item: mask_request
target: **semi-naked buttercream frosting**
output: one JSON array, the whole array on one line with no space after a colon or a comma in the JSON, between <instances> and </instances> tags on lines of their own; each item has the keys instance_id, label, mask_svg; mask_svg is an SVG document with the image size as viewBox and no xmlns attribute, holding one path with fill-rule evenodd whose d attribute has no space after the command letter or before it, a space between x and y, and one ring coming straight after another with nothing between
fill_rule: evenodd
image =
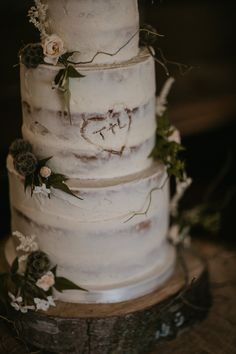
<instances>
[{"instance_id":1,"label":"semi-naked buttercream frosting","mask_svg":"<svg viewBox=\"0 0 236 354\"><path fill-rule=\"evenodd\" d=\"M84 77L69 79L70 113L66 110L62 94L53 87L53 81L61 66L43 64L33 69L21 64L21 90L23 113L23 138L31 143L35 155L40 159L51 157L47 165L54 171L68 176L67 184L72 192L83 200L52 188L50 198L44 193L31 193L30 188L24 189L24 181L14 169L12 157L8 156L8 164L12 218L12 231L17 230L23 234L36 236L41 250L46 253L57 267L58 274L71 280L89 291L69 290L57 295L59 300L70 302L118 302L141 296L160 286L173 270L175 255L167 240L169 216L169 184L165 166L151 160L150 155L155 143L155 78L154 59L144 50L138 50L136 37L114 58L105 55L100 58L102 62L96 61L88 64L76 65L75 69ZM53 31L62 37L68 49L81 51L81 58L88 58L98 50L112 52L137 31L138 22L137 1L91 0L48 0L49 12L49 23Z\"/></svg>"},{"instance_id":2,"label":"semi-naked buttercream frosting","mask_svg":"<svg viewBox=\"0 0 236 354\"><path fill-rule=\"evenodd\" d=\"M49 27L52 33L55 33L61 37L64 42L66 48L69 52L76 51L74 57L75 61L84 62L90 61L94 58L94 63L111 63L129 60L138 54L139 28L139 16L137 2L136 0L124 0L120 1L114 0L45 0L44 2L48 4L49 18ZM101 53L94 57L98 52L104 52L117 55L105 55Z\"/></svg>"},{"instance_id":3,"label":"semi-naked buttercream frosting","mask_svg":"<svg viewBox=\"0 0 236 354\"><path fill-rule=\"evenodd\" d=\"M143 50L135 59L124 63L104 66L93 65L76 68L84 77L78 80L70 79L70 91L71 97L70 104L71 118L66 112L62 94L58 94L58 90L52 89L52 83L59 67L42 65L35 69L27 69L22 63L21 68L21 92L23 108L23 137L33 145L35 153L42 158L47 155L55 157L48 163L54 170L76 178L108 178L131 174L149 167L151 163L149 156L153 147L155 136L155 75L153 58Z\"/></svg>"}]
</instances>

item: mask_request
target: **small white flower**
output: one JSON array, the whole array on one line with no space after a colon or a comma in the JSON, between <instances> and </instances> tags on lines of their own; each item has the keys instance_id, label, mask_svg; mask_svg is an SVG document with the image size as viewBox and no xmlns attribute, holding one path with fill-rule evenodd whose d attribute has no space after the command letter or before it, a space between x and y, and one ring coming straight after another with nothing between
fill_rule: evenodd
<instances>
[{"instance_id":1,"label":"small white flower","mask_svg":"<svg viewBox=\"0 0 236 354\"><path fill-rule=\"evenodd\" d=\"M175 224L169 229L168 236L169 240L175 245L179 244L180 243L179 234L179 225Z\"/></svg>"},{"instance_id":2,"label":"small white flower","mask_svg":"<svg viewBox=\"0 0 236 354\"><path fill-rule=\"evenodd\" d=\"M17 303L19 304L23 302L23 298L20 296L16 296L14 295L10 292L8 292L9 297L11 298L12 302Z\"/></svg>"},{"instance_id":3,"label":"small white flower","mask_svg":"<svg viewBox=\"0 0 236 354\"><path fill-rule=\"evenodd\" d=\"M50 177L52 172L50 168L46 166L44 166L40 169L40 173L41 177L46 178Z\"/></svg>"},{"instance_id":4,"label":"small white flower","mask_svg":"<svg viewBox=\"0 0 236 354\"><path fill-rule=\"evenodd\" d=\"M30 18L29 22L33 24L40 32L41 38L43 38L47 36L47 29L49 25L48 21L47 20L47 15L48 5L41 2L41 0L34 0L35 4L35 6L33 6L29 9L28 13L28 17Z\"/></svg>"},{"instance_id":5,"label":"small white flower","mask_svg":"<svg viewBox=\"0 0 236 354\"><path fill-rule=\"evenodd\" d=\"M8 294L12 301L11 301L10 305L17 311L19 311L23 313L27 313L29 309L30 310L35 310L35 306L34 305L30 306L26 306L22 305L23 299L21 296L15 296L10 292L8 292Z\"/></svg>"},{"instance_id":6,"label":"small white flower","mask_svg":"<svg viewBox=\"0 0 236 354\"><path fill-rule=\"evenodd\" d=\"M181 139L179 130L178 130L175 128L173 128L173 133L168 137L168 141L178 143L176 144L180 144L181 143Z\"/></svg>"},{"instance_id":7,"label":"small white flower","mask_svg":"<svg viewBox=\"0 0 236 354\"><path fill-rule=\"evenodd\" d=\"M48 299L46 300L38 298L34 298L34 302L36 306L36 311L37 311L41 310L46 312L49 308L51 306L56 306L52 297L50 296L46 298Z\"/></svg>"},{"instance_id":8,"label":"small white flower","mask_svg":"<svg viewBox=\"0 0 236 354\"><path fill-rule=\"evenodd\" d=\"M38 250L39 248L39 247L36 241L35 242L36 236L34 235L26 236L19 232L20 231L17 231L13 232L13 236L16 236L18 239L20 243L17 247L16 250L18 251L22 251L28 253L30 253Z\"/></svg>"},{"instance_id":9,"label":"small white flower","mask_svg":"<svg viewBox=\"0 0 236 354\"><path fill-rule=\"evenodd\" d=\"M35 310L35 306L33 305L30 306L30 305L26 306L20 306L20 309L21 313L27 313L29 309L30 310Z\"/></svg>"},{"instance_id":10,"label":"small white flower","mask_svg":"<svg viewBox=\"0 0 236 354\"><path fill-rule=\"evenodd\" d=\"M176 187L176 192L172 199L170 203L170 214L173 216L177 216L178 212L178 206L181 199L186 191L192 183L192 179L185 176L184 177L184 181L182 182L178 181Z\"/></svg>"},{"instance_id":11,"label":"small white flower","mask_svg":"<svg viewBox=\"0 0 236 354\"><path fill-rule=\"evenodd\" d=\"M174 321L176 326L176 327L180 327L184 324L185 320L185 319L181 312L177 312L175 315Z\"/></svg>"},{"instance_id":12,"label":"small white flower","mask_svg":"<svg viewBox=\"0 0 236 354\"><path fill-rule=\"evenodd\" d=\"M164 338L170 335L171 329L170 325L166 324L167 323L162 323L161 329L160 332L160 337L163 337Z\"/></svg>"},{"instance_id":13,"label":"small white flower","mask_svg":"<svg viewBox=\"0 0 236 354\"><path fill-rule=\"evenodd\" d=\"M42 186L37 186L35 187L33 192L36 194L41 194L41 193L46 196L50 195L51 192L49 188L48 189L44 183L43 182Z\"/></svg>"},{"instance_id":14,"label":"small white flower","mask_svg":"<svg viewBox=\"0 0 236 354\"><path fill-rule=\"evenodd\" d=\"M55 279L54 274L50 271L49 271L40 278L36 283L37 286L45 291L48 291L55 283Z\"/></svg>"},{"instance_id":15,"label":"small white flower","mask_svg":"<svg viewBox=\"0 0 236 354\"><path fill-rule=\"evenodd\" d=\"M34 298L34 302L36 306L36 311L42 310L43 311L47 311L49 309L49 305L48 301L44 300L45 299Z\"/></svg>"},{"instance_id":16,"label":"small white flower","mask_svg":"<svg viewBox=\"0 0 236 354\"><path fill-rule=\"evenodd\" d=\"M60 37L55 34L53 34L45 38L42 44L43 46L43 51L45 56L44 60L46 63L56 65L60 56L66 52L63 42Z\"/></svg>"},{"instance_id":17,"label":"small white flower","mask_svg":"<svg viewBox=\"0 0 236 354\"><path fill-rule=\"evenodd\" d=\"M52 296L48 296L47 299L50 306L56 307L55 301L53 300L55 300Z\"/></svg>"},{"instance_id":18,"label":"small white flower","mask_svg":"<svg viewBox=\"0 0 236 354\"><path fill-rule=\"evenodd\" d=\"M181 231L178 224L173 224L170 228L168 234L168 238L171 243L175 246L176 246L182 243L185 248L186 246L186 248L190 247L191 241L191 239L189 235L190 227L184 227Z\"/></svg>"},{"instance_id":19,"label":"small white flower","mask_svg":"<svg viewBox=\"0 0 236 354\"><path fill-rule=\"evenodd\" d=\"M174 82L175 81L173 77L171 77L167 79L161 91L159 96L157 97L156 104L156 114L161 117L165 112L167 108L166 106L167 104L167 97L172 86Z\"/></svg>"}]
</instances>

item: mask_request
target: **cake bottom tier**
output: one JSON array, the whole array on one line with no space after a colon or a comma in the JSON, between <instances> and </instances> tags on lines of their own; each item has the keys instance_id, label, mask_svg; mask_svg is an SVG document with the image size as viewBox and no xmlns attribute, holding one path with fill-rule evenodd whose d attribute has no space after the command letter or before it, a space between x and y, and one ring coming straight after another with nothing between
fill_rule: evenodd
<instances>
[{"instance_id":1,"label":"cake bottom tier","mask_svg":"<svg viewBox=\"0 0 236 354\"><path fill-rule=\"evenodd\" d=\"M35 235L41 250L47 253L53 265L57 265L57 274L67 278L88 291L70 290L55 294L58 300L69 302L89 303L118 302L136 298L152 291L161 284L171 275L175 261L175 255L174 251L167 241L169 205L169 190L168 179L164 167L154 163L151 168L137 174L123 178L92 181L69 180L68 184L75 194L79 194L83 200L74 197L57 190L52 190L50 199L42 193L31 195L29 189L24 193L24 182L9 166L10 190L12 213L12 231L18 231L26 235Z\"/></svg>"},{"instance_id":2,"label":"cake bottom tier","mask_svg":"<svg viewBox=\"0 0 236 354\"><path fill-rule=\"evenodd\" d=\"M149 273L144 275L140 278L126 284L124 283L116 287L106 287L98 289L91 289L87 292L75 290L68 290L61 293L54 291L54 295L56 300L69 303L83 303L87 304L100 303L116 303L138 298L152 292L163 284L173 273L175 264L176 256L174 248L169 245L165 245L164 249L160 250L165 253L165 258L162 257L163 264L158 266ZM5 250L5 255L9 264L11 265L16 256L14 241L11 238L7 243Z\"/></svg>"}]
</instances>

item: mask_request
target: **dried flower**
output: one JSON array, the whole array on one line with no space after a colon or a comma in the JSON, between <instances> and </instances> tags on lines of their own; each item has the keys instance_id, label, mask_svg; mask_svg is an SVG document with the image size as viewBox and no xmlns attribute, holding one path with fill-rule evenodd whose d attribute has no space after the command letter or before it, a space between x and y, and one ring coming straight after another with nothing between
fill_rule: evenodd
<instances>
[{"instance_id":1,"label":"dried flower","mask_svg":"<svg viewBox=\"0 0 236 354\"><path fill-rule=\"evenodd\" d=\"M36 280L40 279L41 277L49 271L50 267L50 261L46 253L39 251L38 251L31 253L28 257L27 262L27 266L26 273L31 277Z\"/></svg>"},{"instance_id":2,"label":"dried flower","mask_svg":"<svg viewBox=\"0 0 236 354\"><path fill-rule=\"evenodd\" d=\"M46 178L50 177L52 172L50 168L46 166L44 166L40 169L40 173L41 177Z\"/></svg>"},{"instance_id":3,"label":"dried flower","mask_svg":"<svg viewBox=\"0 0 236 354\"><path fill-rule=\"evenodd\" d=\"M43 44L43 51L45 56L44 60L46 63L56 65L60 56L64 54L67 51L65 51L63 42L60 37L55 34L52 34L44 39Z\"/></svg>"},{"instance_id":4,"label":"dried flower","mask_svg":"<svg viewBox=\"0 0 236 354\"><path fill-rule=\"evenodd\" d=\"M14 158L19 154L21 153L32 152L32 145L27 141L23 139L15 139L17 140L13 141L9 148L9 152L12 156Z\"/></svg>"},{"instance_id":5,"label":"dried flower","mask_svg":"<svg viewBox=\"0 0 236 354\"><path fill-rule=\"evenodd\" d=\"M47 29L49 25L47 19L47 15L48 5L41 2L41 0L34 0L35 4L35 6L32 6L28 12L28 17L30 18L29 22L33 24L39 31L42 39L46 37L47 35Z\"/></svg>"},{"instance_id":6,"label":"dried flower","mask_svg":"<svg viewBox=\"0 0 236 354\"><path fill-rule=\"evenodd\" d=\"M18 239L20 243L17 247L16 250L18 251L22 251L28 253L34 252L38 250L39 248L37 242L35 241L36 237L35 235L27 236L24 235L18 231L14 231L16 232L13 232L13 236L16 236Z\"/></svg>"},{"instance_id":7,"label":"dried flower","mask_svg":"<svg viewBox=\"0 0 236 354\"><path fill-rule=\"evenodd\" d=\"M44 62L43 48L42 48L41 44L29 44L23 48L20 52L19 54L20 58L20 61L28 68L34 68L38 67L39 64L43 64Z\"/></svg>"},{"instance_id":8,"label":"dried flower","mask_svg":"<svg viewBox=\"0 0 236 354\"><path fill-rule=\"evenodd\" d=\"M37 280L36 285L40 288L44 290L46 293L55 283L55 279L54 274L50 271L49 271L39 279Z\"/></svg>"},{"instance_id":9,"label":"dried flower","mask_svg":"<svg viewBox=\"0 0 236 354\"><path fill-rule=\"evenodd\" d=\"M37 159L33 153L29 152L24 152L17 155L14 160L14 167L17 172L21 175L25 177L30 175L34 173L37 167L38 162Z\"/></svg>"}]
</instances>

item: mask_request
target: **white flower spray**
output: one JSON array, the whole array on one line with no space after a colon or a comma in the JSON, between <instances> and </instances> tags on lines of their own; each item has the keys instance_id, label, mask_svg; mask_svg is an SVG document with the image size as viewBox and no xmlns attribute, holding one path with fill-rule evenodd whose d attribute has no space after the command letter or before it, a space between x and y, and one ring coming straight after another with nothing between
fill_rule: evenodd
<instances>
[{"instance_id":1,"label":"white flower spray","mask_svg":"<svg viewBox=\"0 0 236 354\"><path fill-rule=\"evenodd\" d=\"M28 17L30 18L29 22L33 24L39 31L40 32L41 40L42 40L48 36L47 30L49 26L49 24L47 20L47 15L48 5L41 2L41 0L34 0L35 4L35 6L33 6L29 9L28 13Z\"/></svg>"},{"instance_id":2,"label":"white flower spray","mask_svg":"<svg viewBox=\"0 0 236 354\"><path fill-rule=\"evenodd\" d=\"M167 106L168 100L167 102L167 97L175 80L173 77L171 77L167 79L156 101L156 113L158 116L162 116L165 112L167 110Z\"/></svg>"}]
</instances>

